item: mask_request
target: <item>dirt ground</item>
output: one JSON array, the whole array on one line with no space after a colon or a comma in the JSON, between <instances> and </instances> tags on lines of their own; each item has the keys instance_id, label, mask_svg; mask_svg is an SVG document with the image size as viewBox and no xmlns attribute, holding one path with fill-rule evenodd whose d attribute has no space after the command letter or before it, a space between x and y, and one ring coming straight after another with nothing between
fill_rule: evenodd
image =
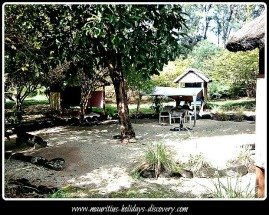
<instances>
[{"instance_id":1,"label":"dirt ground","mask_svg":"<svg viewBox=\"0 0 269 215\"><path fill-rule=\"evenodd\" d=\"M69 185L92 189L97 189L101 192L105 193L127 188L138 182L129 175L130 170L140 158L151 143L162 142L172 151L172 156L179 161L187 160L190 155L203 154L213 166L220 168L225 166L227 161L236 157L243 145L254 145L255 141L254 135L255 129L255 122L251 121L236 122L230 121L218 121L207 119L198 119L194 128L192 124L186 123L184 126L190 128L184 131L170 131L179 124L170 125L164 124L159 124L157 120L142 119L132 123L137 137L136 142L125 145L120 143L118 139L113 139L113 135L119 134L119 128L117 124L98 125L94 126L84 127L67 126L44 129L29 133L38 135L48 142L48 147L39 149L27 148L15 148L15 137L11 136L11 141L5 141L5 151L22 152L29 155L41 156L49 160L55 158L60 157L65 159L65 168L61 171L48 170L42 167L10 159L5 161L5 176L16 178L23 177L29 179L30 182L36 185L43 185L57 187L63 187ZM166 180L159 178L159 179L143 180L151 183L169 184L170 188L178 189L178 184L181 184L181 191L191 191L194 195L198 196L205 191L202 186L194 188L194 182L198 186L202 179L197 182L198 178L190 179L172 179ZM254 187L255 175L250 173L244 180L250 181Z\"/></svg>"}]
</instances>

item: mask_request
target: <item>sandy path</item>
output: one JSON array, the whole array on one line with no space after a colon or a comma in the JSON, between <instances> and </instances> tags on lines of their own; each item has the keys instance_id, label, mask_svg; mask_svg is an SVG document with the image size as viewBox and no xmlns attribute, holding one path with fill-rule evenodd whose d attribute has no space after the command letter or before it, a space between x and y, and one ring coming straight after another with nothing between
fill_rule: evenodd
<instances>
[{"instance_id":1,"label":"sandy path","mask_svg":"<svg viewBox=\"0 0 269 215\"><path fill-rule=\"evenodd\" d=\"M154 142L164 142L174 153L175 158L179 160L187 160L190 154L196 154L203 153L213 166L221 167L225 166L226 161L233 158L237 155L241 145L254 143L254 134L255 124L249 121L239 122L223 122L211 120L198 120L195 128L187 124L193 130L189 131L169 131L176 125L160 125L154 120L139 120L139 122L133 124L136 134L139 138L137 142L126 145L119 144L118 140L115 140L111 137L119 132L117 125L102 125L90 127L59 127L44 129L31 133L39 135L48 141L50 147L36 150L30 149L24 149L24 152L36 156L38 155L50 159L57 157L63 157L66 161L66 166L64 170L60 171L47 170L43 168L17 161L6 161L5 165L6 175L11 173L16 177L24 177L29 179L32 183L58 187L68 185L99 189L103 192L111 192L126 187L130 187L135 181L128 174L128 172L135 161L137 161L150 144ZM192 179L192 181L182 178L183 179L168 180L171 186L177 188L176 184L181 183L186 184L185 188L192 187L191 183L199 179ZM169 183L160 178L156 180L151 180L152 183ZM5 148L12 149L12 142ZM248 174L252 182L254 176Z\"/></svg>"}]
</instances>

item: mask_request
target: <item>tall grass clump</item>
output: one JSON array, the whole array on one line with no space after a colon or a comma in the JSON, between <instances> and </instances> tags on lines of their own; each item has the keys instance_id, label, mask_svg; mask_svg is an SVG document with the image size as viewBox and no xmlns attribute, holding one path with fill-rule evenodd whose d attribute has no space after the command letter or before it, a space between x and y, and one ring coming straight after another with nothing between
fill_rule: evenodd
<instances>
[{"instance_id":1,"label":"tall grass clump","mask_svg":"<svg viewBox=\"0 0 269 215\"><path fill-rule=\"evenodd\" d=\"M146 151L143 157L142 162L139 162L132 172L132 175L139 176L145 171L149 171L153 173L154 177L158 177L162 172L170 172L174 167L175 166L173 161L172 161L170 153L166 147L163 143L158 143L150 146Z\"/></svg>"},{"instance_id":2,"label":"tall grass clump","mask_svg":"<svg viewBox=\"0 0 269 215\"><path fill-rule=\"evenodd\" d=\"M217 120L221 121L225 121L229 120L229 116L227 114L222 108L223 107L218 106L214 106L212 110L213 116L214 119Z\"/></svg>"},{"instance_id":3,"label":"tall grass clump","mask_svg":"<svg viewBox=\"0 0 269 215\"><path fill-rule=\"evenodd\" d=\"M213 188L208 190L210 191L210 196L213 198L253 198L255 197L255 193L254 191L255 189L256 188L251 186L251 182L249 180L249 183L245 186L244 187L239 179L239 177L236 178L234 182L233 183L233 178L229 177L227 177L226 183L221 181L219 177L218 177L216 183L215 181L211 182L213 183Z\"/></svg>"},{"instance_id":4,"label":"tall grass clump","mask_svg":"<svg viewBox=\"0 0 269 215\"><path fill-rule=\"evenodd\" d=\"M239 106L236 110L234 118L235 118L235 121L239 121L240 122L244 120L244 108L240 107Z\"/></svg>"}]
</instances>

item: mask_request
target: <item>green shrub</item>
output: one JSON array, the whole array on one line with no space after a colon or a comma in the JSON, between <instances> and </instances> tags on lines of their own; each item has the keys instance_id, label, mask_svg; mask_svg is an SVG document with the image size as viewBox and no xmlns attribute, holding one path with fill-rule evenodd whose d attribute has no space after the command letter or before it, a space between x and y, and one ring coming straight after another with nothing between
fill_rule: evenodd
<instances>
[{"instance_id":1,"label":"green shrub","mask_svg":"<svg viewBox=\"0 0 269 215\"><path fill-rule=\"evenodd\" d=\"M111 105L106 105L105 110L106 115L108 115L113 116L118 113L117 109L118 108Z\"/></svg>"}]
</instances>

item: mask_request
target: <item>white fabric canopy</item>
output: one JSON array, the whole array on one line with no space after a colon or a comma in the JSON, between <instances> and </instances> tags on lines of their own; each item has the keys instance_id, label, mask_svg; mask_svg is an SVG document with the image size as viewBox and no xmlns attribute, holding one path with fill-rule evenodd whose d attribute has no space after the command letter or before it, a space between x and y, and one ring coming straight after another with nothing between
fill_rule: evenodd
<instances>
[{"instance_id":1,"label":"white fabric canopy","mask_svg":"<svg viewBox=\"0 0 269 215\"><path fill-rule=\"evenodd\" d=\"M155 87L155 88L152 93L151 93L148 95L155 96L189 96L197 96L202 90L202 88L181 88L163 87Z\"/></svg>"},{"instance_id":2,"label":"white fabric canopy","mask_svg":"<svg viewBox=\"0 0 269 215\"><path fill-rule=\"evenodd\" d=\"M175 97L191 97L193 98L194 108L194 127L196 123L196 101L198 94L204 89L200 88L181 88L163 87L155 87L155 89L148 95L153 96L160 96Z\"/></svg>"}]
</instances>

